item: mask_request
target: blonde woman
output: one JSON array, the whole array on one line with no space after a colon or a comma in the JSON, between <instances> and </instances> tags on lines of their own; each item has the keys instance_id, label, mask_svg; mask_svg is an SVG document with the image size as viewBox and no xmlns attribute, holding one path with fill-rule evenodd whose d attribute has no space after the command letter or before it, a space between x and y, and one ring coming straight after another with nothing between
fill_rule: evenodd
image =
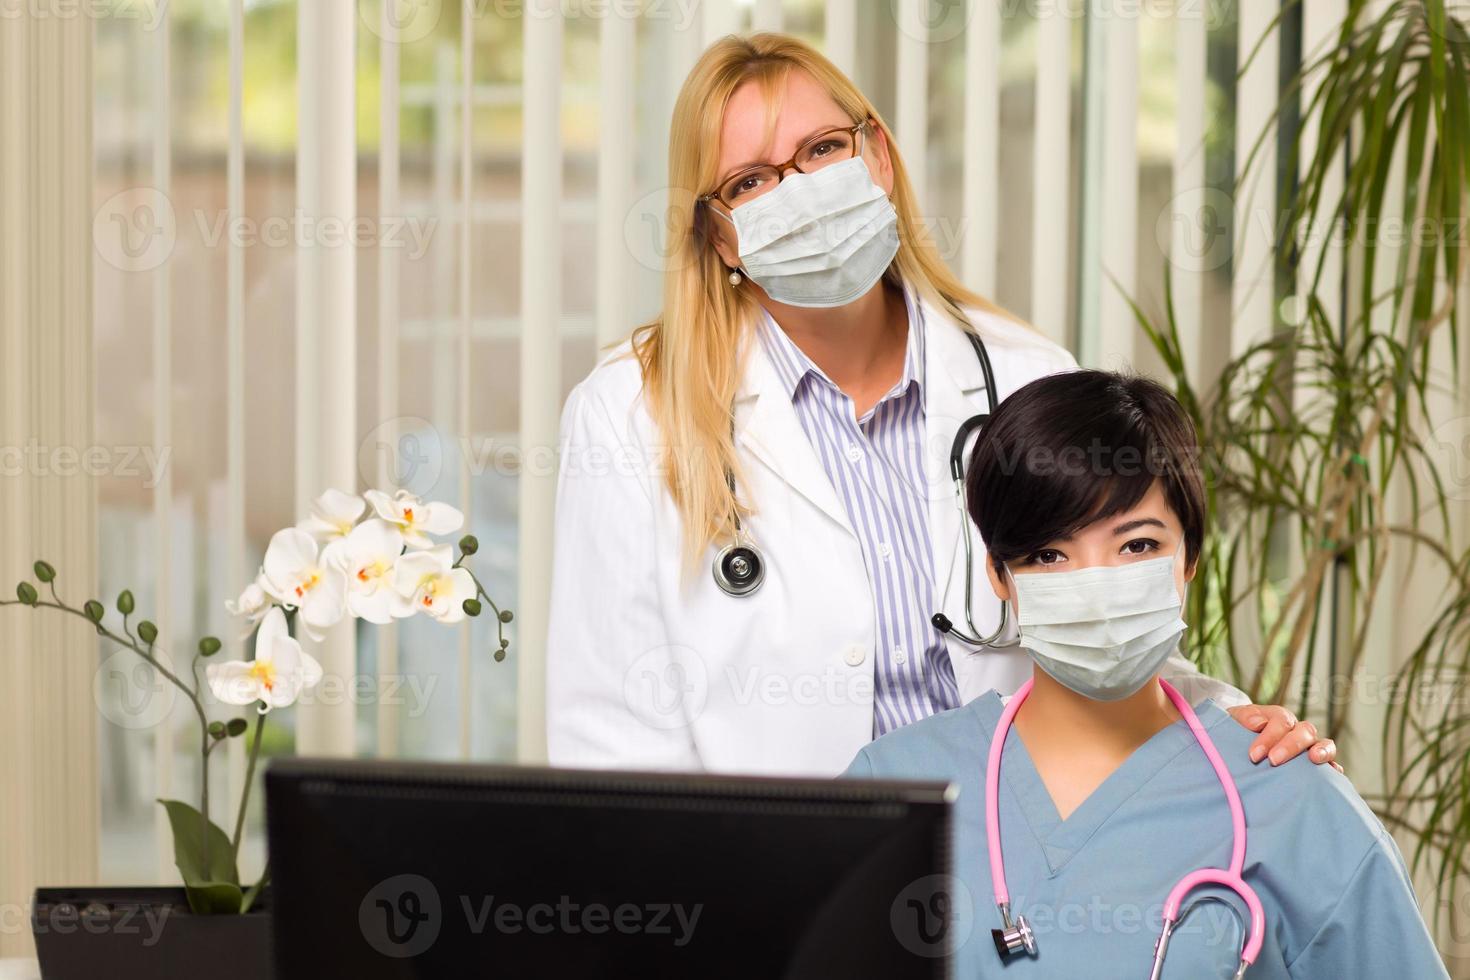
<instances>
[{"instance_id":1,"label":"blonde woman","mask_svg":"<svg viewBox=\"0 0 1470 980\"><path fill-rule=\"evenodd\" d=\"M835 776L870 739L994 690L1014 692L1031 671L981 573L987 559L957 501L951 470L952 445L962 425L1032 379L1076 367L1071 355L959 283L931 244L891 132L867 98L819 52L790 36L760 34L722 39L704 52L678 94L670 130L669 181L693 206L671 208L663 312L612 352L572 392L564 408L547 669L548 746L553 765ZM1336 748L1281 708L1262 708L1175 656L1163 672L1191 701L1211 696L1254 731L1253 758L1280 763L1310 748L1313 761L1330 762Z\"/></svg>"}]
</instances>

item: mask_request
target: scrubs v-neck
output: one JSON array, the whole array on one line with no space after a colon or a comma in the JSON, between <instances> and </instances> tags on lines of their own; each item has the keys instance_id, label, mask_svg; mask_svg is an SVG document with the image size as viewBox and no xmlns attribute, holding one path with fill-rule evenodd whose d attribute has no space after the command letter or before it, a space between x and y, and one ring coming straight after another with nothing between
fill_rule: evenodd
<instances>
[{"instance_id":1,"label":"scrubs v-neck","mask_svg":"<svg viewBox=\"0 0 1470 980\"><path fill-rule=\"evenodd\" d=\"M951 929L957 977L1057 978L1064 980L1145 980L1166 899L1175 882L1195 868L1228 866L1231 846L1230 814L1218 779L1183 720L1160 730L1124 762L1063 821L1019 736L1012 730L1003 749L999 810L1003 853L1013 912L1025 915L1036 933L1039 954L1000 962L990 934L1000 921L994 903L984 835L984 772L989 745L1003 706L993 690L963 706L891 732L860 751L846 776L950 781L958 787ZM1208 698L1195 708L1234 776L1248 820L1245 878L1263 899L1267 921L1264 949L1247 976L1253 980L1284 978L1447 978L1447 973L1424 924L1398 846L1341 773L1301 756L1280 767L1250 763L1247 750L1254 736ZM1226 889L1210 886L1193 891L1187 905L1198 902L1177 928L1165 964L1164 980L1227 980L1234 975L1243 941L1244 903Z\"/></svg>"}]
</instances>

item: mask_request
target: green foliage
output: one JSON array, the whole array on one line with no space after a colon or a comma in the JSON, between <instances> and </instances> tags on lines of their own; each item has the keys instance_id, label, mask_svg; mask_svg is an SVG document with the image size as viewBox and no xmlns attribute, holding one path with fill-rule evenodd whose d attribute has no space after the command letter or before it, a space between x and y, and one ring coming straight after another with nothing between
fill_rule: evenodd
<instances>
[{"instance_id":1,"label":"green foliage","mask_svg":"<svg viewBox=\"0 0 1470 980\"><path fill-rule=\"evenodd\" d=\"M200 804L197 808L178 801L159 801L167 813L173 833L176 863L183 878L191 910L197 914L241 914L258 893L259 883L248 894L241 889L236 862L240 832L239 827L233 840L201 815L209 811L209 758L213 747L224 738L238 736L246 731L246 720L210 721L201 698L197 674L187 683L154 654L153 644L159 634L156 625L146 620L138 624L136 637L127 630L126 619L136 606L131 592L125 590L117 596L116 607L125 619L120 634L105 624L106 610L100 601L91 598L78 607L64 602L51 584L52 601L40 602L36 588L26 581L17 586L18 603L29 606L43 606L88 621L99 635L126 648L149 664L189 702L199 726ZM48 563L38 561L33 566L38 578L50 585L57 574ZM204 637L199 643L200 654L207 657L218 651L220 644L216 638ZM252 747L249 773L253 769L257 744ZM239 807L242 819L248 787ZM16 603L0 600L0 606Z\"/></svg>"},{"instance_id":2,"label":"green foliage","mask_svg":"<svg viewBox=\"0 0 1470 980\"><path fill-rule=\"evenodd\" d=\"M191 911L197 914L227 914L240 912L243 896L231 841L224 831L212 822L204 819L199 810L181 801L158 800L166 811L173 834L176 864L183 879Z\"/></svg>"},{"instance_id":3,"label":"green foliage","mask_svg":"<svg viewBox=\"0 0 1470 980\"><path fill-rule=\"evenodd\" d=\"M1209 393L1197 391L1189 379L1166 271L1166 313L1159 323L1133 308L1200 434L1209 511L1209 540L1189 596L1195 659L1225 663L1243 680L1242 659L1257 662L1246 686L1259 701L1294 700L1305 710L1317 639L1337 631L1343 677L1357 676L1391 550L1409 547L1417 566L1437 565L1449 584L1442 614L1427 626L1398 679L1398 692L1451 687L1459 695L1470 672L1470 551L1452 540L1449 498L1432 454L1431 343L1439 334L1456 353L1461 312L1445 283L1463 283L1470 269L1461 235L1470 206L1470 32L1442 0L1353 1L1335 43L1311 58L1288 88L1282 107L1300 100L1303 123L1290 147L1285 170L1302 178L1284 189L1275 249L1290 279L1300 283L1301 314L1229 360ZM1470 836L1470 707L1463 696L1390 697L1385 727L1387 796L1379 810L1388 824L1414 834L1413 867L1432 861L1443 895L1465 871ZM1325 230L1346 243L1352 278L1345 313L1332 313L1340 284L1325 279ZM1256 167L1274 167L1271 128L1256 142L1236 186L1247 188ZM1345 698L1329 709L1333 730L1345 731L1353 701ZM1346 618L1334 621L1330 598L1335 583L1348 595ZM1403 243L1383 239L1396 212L1412 232ZM1385 502L1400 494L1409 506L1390 510Z\"/></svg>"},{"instance_id":4,"label":"green foliage","mask_svg":"<svg viewBox=\"0 0 1470 980\"><path fill-rule=\"evenodd\" d=\"M261 892L268 883L270 878L270 869L268 864L260 879L245 892L240 909L241 914L249 912Z\"/></svg>"}]
</instances>

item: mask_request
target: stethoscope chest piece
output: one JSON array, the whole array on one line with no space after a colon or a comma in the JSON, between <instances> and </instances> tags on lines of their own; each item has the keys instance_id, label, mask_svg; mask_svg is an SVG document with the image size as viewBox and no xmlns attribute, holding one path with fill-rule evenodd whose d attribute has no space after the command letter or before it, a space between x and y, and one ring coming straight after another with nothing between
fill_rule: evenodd
<instances>
[{"instance_id":1,"label":"stethoscope chest piece","mask_svg":"<svg viewBox=\"0 0 1470 980\"><path fill-rule=\"evenodd\" d=\"M764 580L765 568L763 557L756 549L744 543L737 542L724 548L716 555L713 565L713 576L720 589L728 595L739 597L746 596L757 590Z\"/></svg>"},{"instance_id":2,"label":"stethoscope chest piece","mask_svg":"<svg viewBox=\"0 0 1470 980\"><path fill-rule=\"evenodd\" d=\"M1023 953L1033 956L1037 955L1037 946L1034 933L1030 925L1023 916L1017 916L1012 926L1008 907L1002 911L1005 928L992 930L992 937L1001 960L1006 961Z\"/></svg>"}]
</instances>

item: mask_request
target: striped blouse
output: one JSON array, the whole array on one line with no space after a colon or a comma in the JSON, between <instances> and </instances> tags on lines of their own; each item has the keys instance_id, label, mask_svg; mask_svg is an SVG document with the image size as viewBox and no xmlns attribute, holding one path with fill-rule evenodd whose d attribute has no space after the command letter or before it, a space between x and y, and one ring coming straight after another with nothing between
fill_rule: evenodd
<instances>
[{"instance_id":1,"label":"striped blouse","mask_svg":"<svg viewBox=\"0 0 1470 980\"><path fill-rule=\"evenodd\" d=\"M760 338L792 402L804 431L842 503L860 542L877 616L877 648L874 659L874 737L960 704L957 682L942 637L931 624L935 588L925 485L924 327L922 311L911 289L905 289L909 326L904 368L899 381L859 420L852 402L796 345L768 314L761 316Z\"/></svg>"}]
</instances>

